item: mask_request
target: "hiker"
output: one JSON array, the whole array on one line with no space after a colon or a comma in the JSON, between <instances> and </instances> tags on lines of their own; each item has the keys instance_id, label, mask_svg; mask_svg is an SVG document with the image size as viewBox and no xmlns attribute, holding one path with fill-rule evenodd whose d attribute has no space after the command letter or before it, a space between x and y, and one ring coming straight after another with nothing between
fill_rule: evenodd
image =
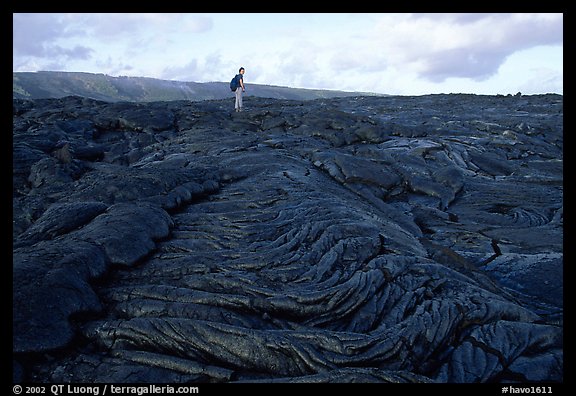
<instances>
[{"instance_id":1,"label":"hiker","mask_svg":"<svg viewBox=\"0 0 576 396\"><path fill-rule=\"evenodd\" d=\"M243 76L246 70L242 67L240 67L239 72L240 73L235 76L236 81L236 85L237 87L235 91L235 111L238 112L242 111L243 106L242 97L242 93L245 92L245 87L243 81Z\"/></svg>"}]
</instances>

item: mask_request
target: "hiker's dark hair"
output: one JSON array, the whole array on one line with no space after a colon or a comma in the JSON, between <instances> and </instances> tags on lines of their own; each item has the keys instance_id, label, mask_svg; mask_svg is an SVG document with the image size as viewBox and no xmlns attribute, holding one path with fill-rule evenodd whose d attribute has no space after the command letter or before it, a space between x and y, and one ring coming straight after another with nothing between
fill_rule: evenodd
<instances>
[{"instance_id":1,"label":"hiker's dark hair","mask_svg":"<svg viewBox=\"0 0 576 396\"><path fill-rule=\"evenodd\" d=\"M243 69L244 71L244 67L240 67L239 71L240 73Z\"/></svg>"}]
</instances>

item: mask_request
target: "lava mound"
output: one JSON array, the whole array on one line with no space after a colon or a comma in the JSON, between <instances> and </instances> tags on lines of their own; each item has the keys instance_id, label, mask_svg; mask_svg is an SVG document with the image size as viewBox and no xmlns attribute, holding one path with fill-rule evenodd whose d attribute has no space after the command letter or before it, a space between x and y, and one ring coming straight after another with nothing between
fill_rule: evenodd
<instances>
[{"instance_id":1,"label":"lava mound","mask_svg":"<svg viewBox=\"0 0 576 396\"><path fill-rule=\"evenodd\" d=\"M296 101L245 97L245 112L234 113L233 99L196 102L108 103L79 97L13 101L13 381L54 382L445 382L563 382L563 97L559 95L501 96L449 95L358 97Z\"/></svg>"}]
</instances>

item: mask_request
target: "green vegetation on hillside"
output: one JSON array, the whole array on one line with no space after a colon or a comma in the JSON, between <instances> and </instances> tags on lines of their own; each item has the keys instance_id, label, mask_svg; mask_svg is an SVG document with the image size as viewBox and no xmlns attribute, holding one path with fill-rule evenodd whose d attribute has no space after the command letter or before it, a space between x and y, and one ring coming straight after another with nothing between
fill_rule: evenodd
<instances>
[{"instance_id":1,"label":"green vegetation on hillside","mask_svg":"<svg viewBox=\"0 0 576 396\"><path fill-rule=\"evenodd\" d=\"M103 74L98 74L79 72L64 72L43 71L39 72L13 72L13 98L25 99L59 98L67 96L79 96L111 102L123 101L142 102L184 100L198 101L203 100L233 98L227 82L213 82L203 83L174 81L140 77L130 77L124 76L114 77ZM293 88L267 85L248 84L247 94L253 96L282 99L307 100L315 99L365 95L375 95L373 94L327 90Z\"/></svg>"}]
</instances>

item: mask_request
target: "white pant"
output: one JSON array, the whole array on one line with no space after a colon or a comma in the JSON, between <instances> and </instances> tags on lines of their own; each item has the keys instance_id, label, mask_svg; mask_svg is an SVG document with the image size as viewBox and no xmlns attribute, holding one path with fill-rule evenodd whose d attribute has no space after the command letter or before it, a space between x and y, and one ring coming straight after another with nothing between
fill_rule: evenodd
<instances>
[{"instance_id":1,"label":"white pant","mask_svg":"<svg viewBox=\"0 0 576 396\"><path fill-rule=\"evenodd\" d=\"M235 92L235 109L241 109L243 105L242 98L242 88L240 87L238 87Z\"/></svg>"}]
</instances>

